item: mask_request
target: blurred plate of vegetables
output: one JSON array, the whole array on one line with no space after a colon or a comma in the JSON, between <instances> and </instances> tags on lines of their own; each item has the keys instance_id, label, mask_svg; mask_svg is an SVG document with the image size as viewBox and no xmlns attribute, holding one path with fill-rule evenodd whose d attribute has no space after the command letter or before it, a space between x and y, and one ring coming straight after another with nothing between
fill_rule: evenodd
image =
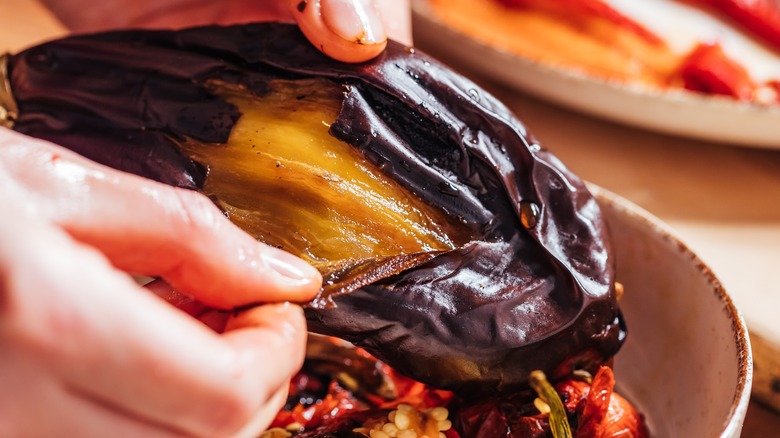
<instances>
[{"instance_id":1,"label":"blurred plate of vegetables","mask_svg":"<svg viewBox=\"0 0 780 438\"><path fill-rule=\"evenodd\" d=\"M549 101L616 122L675 135L715 142L758 147L780 148L780 3L776 0L656 0L639 2L627 0L414 0L415 36L429 51L463 64L486 76Z\"/></svg>"}]
</instances>

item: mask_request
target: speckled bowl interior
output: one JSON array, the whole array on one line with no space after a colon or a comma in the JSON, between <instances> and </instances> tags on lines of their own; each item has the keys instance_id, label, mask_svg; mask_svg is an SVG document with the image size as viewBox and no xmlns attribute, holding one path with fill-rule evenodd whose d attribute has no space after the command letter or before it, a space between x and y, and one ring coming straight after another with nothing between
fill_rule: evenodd
<instances>
[{"instance_id":1,"label":"speckled bowl interior","mask_svg":"<svg viewBox=\"0 0 780 438\"><path fill-rule=\"evenodd\" d=\"M612 234L617 261L617 278L626 288L621 302L629 332L628 340L616 359L615 367L618 390L632 401L646 417L652 436L711 437L739 437L748 404L752 379L752 361L748 336L744 321L715 276L702 261L670 233L668 227L638 207L611 193L597 187L591 187L603 209Z\"/></svg>"}]
</instances>

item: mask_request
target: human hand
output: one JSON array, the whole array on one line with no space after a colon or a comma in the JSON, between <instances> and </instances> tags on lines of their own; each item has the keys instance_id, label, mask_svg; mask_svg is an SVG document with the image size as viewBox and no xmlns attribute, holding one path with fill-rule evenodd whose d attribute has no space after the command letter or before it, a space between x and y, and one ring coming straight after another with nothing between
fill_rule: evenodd
<instances>
[{"instance_id":1,"label":"human hand","mask_svg":"<svg viewBox=\"0 0 780 438\"><path fill-rule=\"evenodd\" d=\"M0 436L255 436L264 429L284 402L288 381L304 359L305 323L299 308L289 305L255 307L225 321L225 314L211 311L261 302L308 299L319 287L319 274L271 248L260 245L231 225L208 200L194 193L170 188L100 166L58 147L0 129L0 201L11 211L0 218L0 357ZM152 27L289 19L312 24L307 36L327 54L349 62L372 58L384 48L384 34L374 27L359 38L344 41L312 7L307 15L290 8L291 2L187 2L118 1L93 3L76 0L51 1L74 31L96 31L119 26ZM123 271L161 276L186 295L177 295L165 284L156 283L157 294L170 300L177 297L212 317L210 327L225 330L221 336L133 283ZM408 4L380 2L385 33L409 43ZM132 15L143 8L158 8L146 15ZM338 6L332 6L330 16L340 17Z\"/></svg>"},{"instance_id":2,"label":"human hand","mask_svg":"<svg viewBox=\"0 0 780 438\"><path fill-rule=\"evenodd\" d=\"M308 300L320 287L319 273L288 254L258 243L230 223L207 198L193 192L169 187L95 164L65 149L0 128L0 197L5 213L0 216L0 352L0 437L78 436L147 437L255 435L265 428L284 401L289 379L303 361L306 325L299 307L292 305L269 305L252 308L232 318L221 335L138 286L122 271L163 277L178 290L212 307L227 309L259 302Z\"/></svg>"},{"instance_id":3,"label":"human hand","mask_svg":"<svg viewBox=\"0 0 780 438\"><path fill-rule=\"evenodd\" d=\"M409 0L234 0L213 1L183 0L116 0L97 2L90 0L41 0L72 30L78 32L89 32L127 27L160 28L181 27L210 24L233 24L257 21L281 21L296 22L313 45L331 57L346 62L360 62L373 58L384 50L388 36L405 44L411 44L411 32Z\"/></svg>"}]
</instances>

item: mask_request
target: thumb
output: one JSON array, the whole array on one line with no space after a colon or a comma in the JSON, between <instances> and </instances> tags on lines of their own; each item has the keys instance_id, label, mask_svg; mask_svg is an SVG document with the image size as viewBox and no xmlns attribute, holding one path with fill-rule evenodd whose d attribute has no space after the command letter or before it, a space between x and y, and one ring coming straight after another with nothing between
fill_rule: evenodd
<instances>
[{"instance_id":1,"label":"thumb","mask_svg":"<svg viewBox=\"0 0 780 438\"><path fill-rule=\"evenodd\" d=\"M384 49L387 43L387 34L378 10L372 0L288 0L291 11L301 30L313 45L332 58L345 62L362 62L370 59L380 54Z\"/></svg>"}]
</instances>

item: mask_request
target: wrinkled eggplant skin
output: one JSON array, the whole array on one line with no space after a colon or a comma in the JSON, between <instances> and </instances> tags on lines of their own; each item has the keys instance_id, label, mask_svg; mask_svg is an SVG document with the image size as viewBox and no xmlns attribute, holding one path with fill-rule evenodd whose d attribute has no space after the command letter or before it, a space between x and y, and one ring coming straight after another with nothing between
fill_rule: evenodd
<instances>
[{"instance_id":1,"label":"wrinkled eggplant skin","mask_svg":"<svg viewBox=\"0 0 780 438\"><path fill-rule=\"evenodd\" d=\"M532 142L523 125L503 105L474 84L426 56L392 41L380 57L363 64L343 64L327 58L311 46L293 25L255 24L229 27L205 27L176 31L125 31L67 38L32 48L11 58L11 84L21 111L15 130L61 144L106 165L181 187L199 189L208 170L179 152L176 141L189 137L205 143L224 143L239 115L235 107L208 92L205 82L214 79L240 84L261 97L270 79L323 78L343 84L345 101L330 134L358 148L371 161L420 198L457 218L471 230L475 242L355 291L332 298L336 307L306 309L311 330L354 341L407 375L436 386L476 395L525 386L529 371L540 368L554 378L574 367L594 366L616 354L626 335L614 294L614 272L607 231L596 202L579 179L570 173L553 155ZM540 207L527 229L521 222L521 201Z\"/></svg>"}]
</instances>

